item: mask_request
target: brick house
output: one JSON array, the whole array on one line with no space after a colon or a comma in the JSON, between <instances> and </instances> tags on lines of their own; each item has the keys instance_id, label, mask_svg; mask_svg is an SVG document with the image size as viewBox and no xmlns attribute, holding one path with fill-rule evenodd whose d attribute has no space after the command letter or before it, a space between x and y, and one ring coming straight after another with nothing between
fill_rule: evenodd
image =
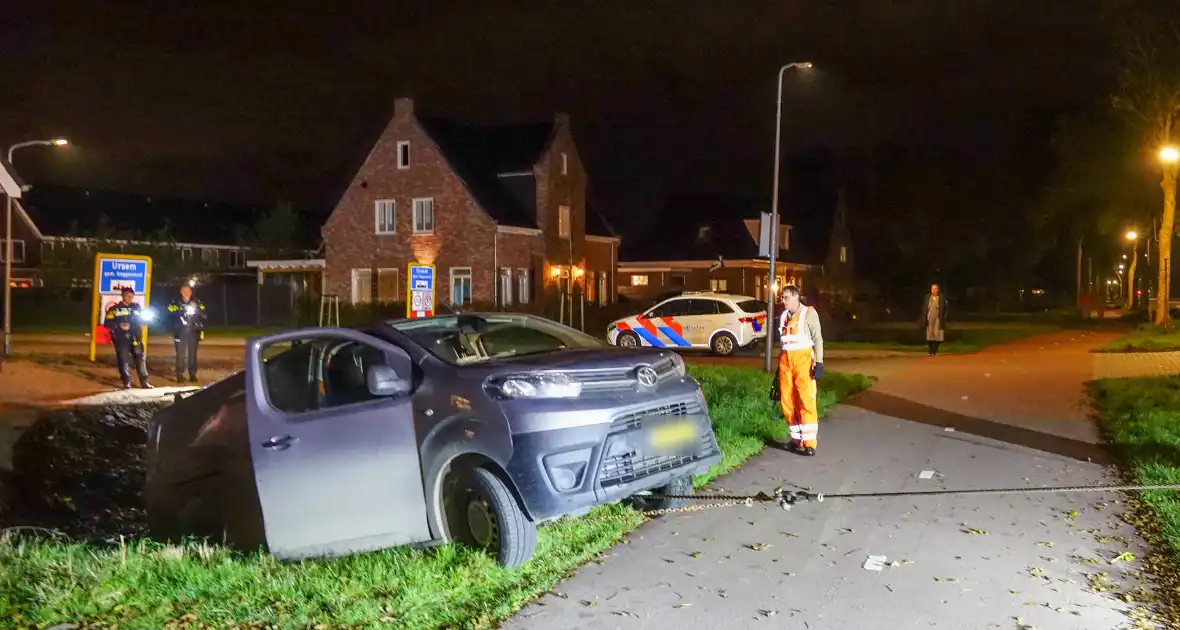
<instances>
[{"instance_id":1,"label":"brick house","mask_svg":"<svg viewBox=\"0 0 1180 630\"><path fill-rule=\"evenodd\" d=\"M655 232L643 241L643 245L626 251L619 265L619 296L647 303L680 291L713 291L747 295L765 301L770 294L769 260L759 256L759 215L767 205L757 200L714 195L673 198L662 214ZM822 234L799 234L792 225L780 224L774 286L793 284L812 296L820 291L826 276L836 273L842 280L851 277L852 244L845 221L841 194L831 229Z\"/></svg>"},{"instance_id":2,"label":"brick house","mask_svg":"<svg viewBox=\"0 0 1180 630\"><path fill-rule=\"evenodd\" d=\"M325 292L355 304L373 301L392 302L406 300L404 271L410 262L433 264L437 272L436 298L441 304L491 303L510 307L565 293L584 294L588 303L614 303L619 239L612 235L596 213L586 207L587 174L565 114L557 114L550 122L491 127L481 127L417 116L412 99L396 99L393 115L322 228L325 260Z\"/></svg>"}]
</instances>

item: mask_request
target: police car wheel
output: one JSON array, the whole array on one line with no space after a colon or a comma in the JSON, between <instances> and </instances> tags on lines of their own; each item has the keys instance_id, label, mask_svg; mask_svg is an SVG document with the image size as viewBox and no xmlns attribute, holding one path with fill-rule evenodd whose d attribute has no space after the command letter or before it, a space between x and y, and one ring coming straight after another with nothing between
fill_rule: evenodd
<instances>
[{"instance_id":1,"label":"police car wheel","mask_svg":"<svg viewBox=\"0 0 1180 630\"><path fill-rule=\"evenodd\" d=\"M616 345L619 347L635 348L640 346L640 341L638 336L634 332L626 331L619 334L616 340Z\"/></svg>"},{"instance_id":2,"label":"police car wheel","mask_svg":"<svg viewBox=\"0 0 1180 630\"><path fill-rule=\"evenodd\" d=\"M716 355L727 356L731 355L737 350L737 340L733 335L727 332L720 332L714 336L711 342L711 349Z\"/></svg>"},{"instance_id":3,"label":"police car wheel","mask_svg":"<svg viewBox=\"0 0 1180 630\"><path fill-rule=\"evenodd\" d=\"M448 530L453 539L465 545L494 555L498 563L505 568L516 568L526 563L534 555L537 539L536 525L524 514L512 493L496 474L484 467L452 470L444 484L444 504Z\"/></svg>"}]
</instances>

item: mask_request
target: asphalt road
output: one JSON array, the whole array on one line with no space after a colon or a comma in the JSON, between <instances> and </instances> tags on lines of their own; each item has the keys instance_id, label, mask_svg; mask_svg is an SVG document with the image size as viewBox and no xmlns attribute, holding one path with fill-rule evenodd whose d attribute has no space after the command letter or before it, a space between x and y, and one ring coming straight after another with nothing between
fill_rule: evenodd
<instances>
[{"instance_id":1,"label":"asphalt road","mask_svg":"<svg viewBox=\"0 0 1180 630\"><path fill-rule=\"evenodd\" d=\"M603 564L592 563L509 621L504 628L677 628L681 630L724 628L853 629L886 628L989 628L1083 629L1133 627L1130 616L1144 608L1122 602L1119 595L1152 588L1134 572L1146 546L1122 519L1122 497L1109 493L1086 493L836 500L798 506L788 514L773 506L731 507L653 520L606 554ZM1102 450L1082 407L1081 382L1091 376L1095 357L1086 351L1103 337L1064 334L1007 344L978 355L879 360L877 386L836 408L821 425L819 456L807 459L772 448L714 485L731 493L750 494L792 484L830 493L1101 484L1110 481ZM881 572L863 568L870 554L887 557Z\"/></svg>"}]
</instances>

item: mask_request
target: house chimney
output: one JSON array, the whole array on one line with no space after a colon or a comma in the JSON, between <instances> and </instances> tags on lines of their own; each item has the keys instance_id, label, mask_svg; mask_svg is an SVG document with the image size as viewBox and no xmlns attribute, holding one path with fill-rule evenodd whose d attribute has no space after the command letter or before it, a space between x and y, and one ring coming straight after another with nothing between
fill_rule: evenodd
<instances>
[{"instance_id":1,"label":"house chimney","mask_svg":"<svg viewBox=\"0 0 1180 630\"><path fill-rule=\"evenodd\" d=\"M401 97L394 100L394 115L398 117L412 115L414 112L414 101L410 98Z\"/></svg>"},{"instance_id":2,"label":"house chimney","mask_svg":"<svg viewBox=\"0 0 1180 630\"><path fill-rule=\"evenodd\" d=\"M556 126L568 128L570 124L569 115L563 112L559 112L554 114L554 122Z\"/></svg>"}]
</instances>

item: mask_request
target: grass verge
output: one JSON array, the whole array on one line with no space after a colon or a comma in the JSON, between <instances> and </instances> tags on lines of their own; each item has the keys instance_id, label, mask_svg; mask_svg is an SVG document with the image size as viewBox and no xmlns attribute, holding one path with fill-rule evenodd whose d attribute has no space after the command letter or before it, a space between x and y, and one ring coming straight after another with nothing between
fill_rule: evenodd
<instances>
[{"instance_id":1,"label":"grass verge","mask_svg":"<svg viewBox=\"0 0 1180 630\"><path fill-rule=\"evenodd\" d=\"M1106 353L1161 352L1180 350L1180 328L1163 329L1152 326L1144 326L1114 341L1094 349L1093 352Z\"/></svg>"},{"instance_id":2,"label":"grass verge","mask_svg":"<svg viewBox=\"0 0 1180 630\"><path fill-rule=\"evenodd\" d=\"M1111 379L1091 382L1088 386L1096 407L1100 427L1134 481L1144 484L1180 483L1180 377ZM1164 491L1146 491L1141 493L1143 500L1158 520L1160 537L1176 559L1180 563L1180 493Z\"/></svg>"},{"instance_id":3,"label":"grass verge","mask_svg":"<svg viewBox=\"0 0 1180 630\"><path fill-rule=\"evenodd\" d=\"M1013 327L949 329L946 333L946 340L940 347L940 353L965 353L976 352L986 347L1018 340L1037 335L1057 331L1058 327L1050 325L1030 325ZM848 340L834 341L825 341L825 348L837 349L895 351L908 352L924 352L927 348L923 332L918 330L915 325L912 329L882 328L852 330L847 334Z\"/></svg>"},{"instance_id":4,"label":"grass verge","mask_svg":"<svg viewBox=\"0 0 1180 630\"><path fill-rule=\"evenodd\" d=\"M596 509L590 516L615 515L615 519L569 518L542 527L536 557L523 568L507 572L483 554L450 545L429 550L395 549L332 560L281 564L262 554L244 555L219 546L196 542L177 547L140 540L103 547L45 539L0 535L0 619L9 619L17 627L75 623L132 628L225 627L438 628L490 628L637 527L643 521L636 511L617 504ZM785 427L767 396L770 377L756 369L715 366L690 366L690 371L702 383L724 459L696 481L699 486L733 469L762 449L767 439L783 438ZM868 377L828 372L819 384L821 415L840 399L870 386Z\"/></svg>"}]
</instances>

